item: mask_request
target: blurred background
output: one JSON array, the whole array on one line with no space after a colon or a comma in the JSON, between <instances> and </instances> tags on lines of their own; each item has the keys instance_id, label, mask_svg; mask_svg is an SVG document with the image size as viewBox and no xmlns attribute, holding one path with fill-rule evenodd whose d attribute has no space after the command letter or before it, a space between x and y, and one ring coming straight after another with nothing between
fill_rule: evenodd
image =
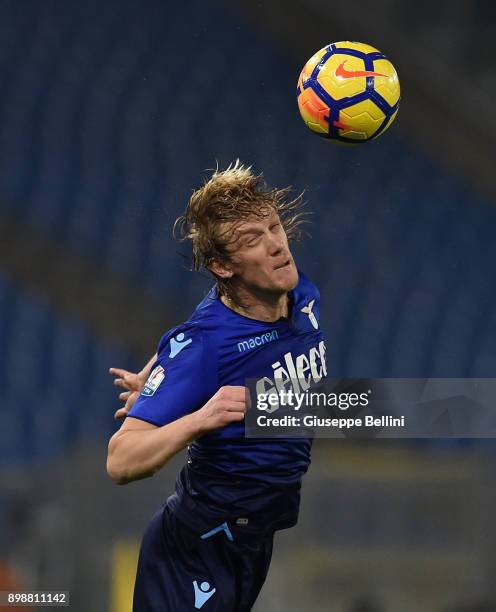
<instances>
[{"instance_id":1,"label":"blurred background","mask_svg":"<svg viewBox=\"0 0 496 612\"><path fill-rule=\"evenodd\" d=\"M496 75L492 42L496 33L496 4L490 0L335 2L327 0L209 1L171 2L164 0L0 0L0 589L70 590L73 612L129 612L138 542L150 517L171 491L183 454L152 479L117 488L105 474L106 443L118 426L112 416L120 404L107 371L111 365L137 370L151 356L163 331L187 318L212 281L188 270L188 248L171 240L172 223L209 169L238 158L265 174L268 184L304 190L314 216L309 238L296 247L297 263L320 286L331 373L339 377L494 377L496 370L496 175L494 171ZM496 444L474 440L347 441L319 440L304 488L301 520L295 529L278 533L273 563L255 612L486 612L496 610L495 493ZM380 140L356 147L335 146L311 134L299 118L295 94L298 73L309 56L327 43L356 39L379 47L396 65L402 86L402 101L396 122Z\"/></svg>"}]
</instances>

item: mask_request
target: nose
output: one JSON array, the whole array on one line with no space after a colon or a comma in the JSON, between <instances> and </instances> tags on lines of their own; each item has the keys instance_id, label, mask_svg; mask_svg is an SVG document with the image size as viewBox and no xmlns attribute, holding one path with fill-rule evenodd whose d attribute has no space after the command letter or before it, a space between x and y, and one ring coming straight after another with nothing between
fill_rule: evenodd
<instances>
[{"instance_id":1,"label":"nose","mask_svg":"<svg viewBox=\"0 0 496 612\"><path fill-rule=\"evenodd\" d=\"M269 254L272 256L279 255L284 248L284 241L282 236L278 234L274 234L270 233L269 236Z\"/></svg>"}]
</instances>

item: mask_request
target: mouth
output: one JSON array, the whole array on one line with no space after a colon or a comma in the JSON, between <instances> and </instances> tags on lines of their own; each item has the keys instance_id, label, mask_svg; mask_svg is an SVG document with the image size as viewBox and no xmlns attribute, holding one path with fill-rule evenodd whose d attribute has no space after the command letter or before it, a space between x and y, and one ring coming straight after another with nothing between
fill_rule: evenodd
<instances>
[{"instance_id":1,"label":"mouth","mask_svg":"<svg viewBox=\"0 0 496 612\"><path fill-rule=\"evenodd\" d=\"M289 258L283 262L279 265L274 267L274 271L283 270L284 270L290 267L291 263L291 259Z\"/></svg>"}]
</instances>

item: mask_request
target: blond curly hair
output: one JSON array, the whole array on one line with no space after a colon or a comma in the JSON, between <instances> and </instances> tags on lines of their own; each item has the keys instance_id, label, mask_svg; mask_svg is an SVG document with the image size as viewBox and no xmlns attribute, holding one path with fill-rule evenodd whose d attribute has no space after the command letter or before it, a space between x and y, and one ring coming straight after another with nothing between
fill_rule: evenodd
<instances>
[{"instance_id":1,"label":"blond curly hair","mask_svg":"<svg viewBox=\"0 0 496 612\"><path fill-rule=\"evenodd\" d=\"M192 245L192 265L195 270L208 269L211 260L229 261L229 254L227 248L235 239L235 230L237 225L250 218L264 218L274 211L278 214L289 241L298 240L302 237L302 226L308 213L301 210L304 204L302 193L291 199L292 186L279 189L268 189L262 174L253 174L251 166L245 166L238 159L224 170L216 169L208 180L192 194L184 214L177 218L174 227L174 236L178 231L180 240L190 240ZM228 281L216 278L221 293L229 293Z\"/></svg>"}]
</instances>

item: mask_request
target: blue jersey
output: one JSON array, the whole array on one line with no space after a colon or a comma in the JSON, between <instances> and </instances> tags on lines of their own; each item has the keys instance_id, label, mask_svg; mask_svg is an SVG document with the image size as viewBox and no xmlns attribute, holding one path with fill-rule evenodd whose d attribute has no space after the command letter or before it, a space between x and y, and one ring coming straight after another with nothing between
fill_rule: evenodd
<instances>
[{"instance_id":1,"label":"blue jersey","mask_svg":"<svg viewBox=\"0 0 496 612\"><path fill-rule=\"evenodd\" d=\"M167 332L159 343L158 358L140 396L128 415L162 426L202 407L223 385L245 385L247 379L258 380L257 389L268 390L279 379L290 381L298 378L316 382L326 375L325 346L319 324L319 291L301 272L298 284L289 294L291 309L289 318L281 318L275 322L263 322L243 316L228 308L219 298L216 286L212 288L187 322ZM201 517L215 515L220 521L226 517L251 517L252 523L281 528L290 526L297 521L301 480L310 462L311 440L307 438L277 439L261 439L245 438L243 421L229 425L199 438L188 447L188 460L176 483L176 493L170 501L170 506L187 520L194 513L196 522Z\"/></svg>"}]
</instances>

